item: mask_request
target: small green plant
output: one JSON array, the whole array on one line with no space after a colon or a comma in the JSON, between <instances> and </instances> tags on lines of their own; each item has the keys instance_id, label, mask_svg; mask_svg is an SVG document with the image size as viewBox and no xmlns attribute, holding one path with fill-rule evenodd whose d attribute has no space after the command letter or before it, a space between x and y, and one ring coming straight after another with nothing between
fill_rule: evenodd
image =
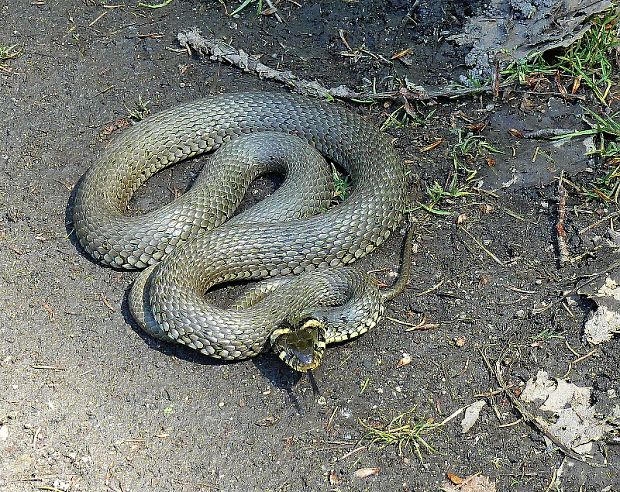
<instances>
[{"instance_id":1,"label":"small green plant","mask_svg":"<svg viewBox=\"0 0 620 492\"><path fill-rule=\"evenodd\" d=\"M613 85L614 69L612 57L620 45L620 39L618 26L619 12L614 8L611 12L594 19L592 26L582 37L566 49L563 54L550 61L546 60L541 53L535 53L524 59L513 62L501 72L506 81L516 80L521 84L526 84L529 80L538 76L552 76L559 73L573 77L573 90L577 90L582 85L587 86L601 103L606 104L609 92Z\"/></svg>"},{"instance_id":2,"label":"small green plant","mask_svg":"<svg viewBox=\"0 0 620 492\"><path fill-rule=\"evenodd\" d=\"M532 343L539 342L543 342L548 341L554 339L563 339L566 337L562 334L557 332L550 328L545 328L541 331L535 335L531 338Z\"/></svg>"},{"instance_id":3,"label":"small green plant","mask_svg":"<svg viewBox=\"0 0 620 492\"><path fill-rule=\"evenodd\" d=\"M458 175L453 173L449 179L449 181L445 186L436 181L429 187L427 187L426 193L430 201L426 204L422 204L422 207L428 212L438 215L448 215L452 212L436 208L438 204L448 202L454 199L472 194L468 185L460 185Z\"/></svg>"},{"instance_id":4,"label":"small green plant","mask_svg":"<svg viewBox=\"0 0 620 492\"><path fill-rule=\"evenodd\" d=\"M425 115L409 106L406 109L405 105L400 105L395 110L390 113L380 128L382 132L390 128L404 128L410 125L419 126L424 126L429 119L433 116L436 110L434 109Z\"/></svg>"},{"instance_id":5,"label":"small green plant","mask_svg":"<svg viewBox=\"0 0 620 492\"><path fill-rule=\"evenodd\" d=\"M18 57L21 56L22 52L16 45L6 46L0 45L0 72L10 73L12 71L5 62Z\"/></svg>"},{"instance_id":6,"label":"small green plant","mask_svg":"<svg viewBox=\"0 0 620 492\"><path fill-rule=\"evenodd\" d=\"M422 450L432 454L436 450L427 442L426 437L433 433L443 425L439 423L434 423L432 419L416 419L413 414L415 409L412 410L401 414L386 423L380 423L377 425L370 425L360 420L360 423L366 431L363 439L368 441L372 444L377 444L382 448L390 446L396 446L400 455L402 455L408 450L413 450L420 460L422 459Z\"/></svg>"},{"instance_id":7,"label":"small green plant","mask_svg":"<svg viewBox=\"0 0 620 492\"><path fill-rule=\"evenodd\" d=\"M145 101L140 94L137 100L134 105L134 108L130 108L126 106L128 113L129 118L135 121L141 121L147 117L150 113L149 104L150 106L150 101Z\"/></svg>"},{"instance_id":8,"label":"small green plant","mask_svg":"<svg viewBox=\"0 0 620 492\"><path fill-rule=\"evenodd\" d=\"M593 200L599 200L605 202L612 202L617 204L620 193L620 165L615 167L603 176L595 179L592 184L584 187L583 192L588 199Z\"/></svg>"},{"instance_id":9,"label":"small green plant","mask_svg":"<svg viewBox=\"0 0 620 492\"><path fill-rule=\"evenodd\" d=\"M263 0L244 0L238 7L229 14L227 15L232 16L239 14L241 12L252 3L256 3L257 7L256 8L256 15L260 15L263 10Z\"/></svg>"},{"instance_id":10,"label":"small green plant","mask_svg":"<svg viewBox=\"0 0 620 492\"><path fill-rule=\"evenodd\" d=\"M485 138L479 135L475 135L471 133L465 134L460 128L457 133L458 137L457 143L453 145L451 153L453 162L455 168L461 167L469 173L473 178L477 172L467 168L467 166L484 155L493 154L503 154L503 152L487 142Z\"/></svg>"},{"instance_id":11,"label":"small green plant","mask_svg":"<svg viewBox=\"0 0 620 492\"><path fill-rule=\"evenodd\" d=\"M557 69L552 67L543 57L540 53L534 53L531 56L517 60L513 62L500 73L506 80L508 82L515 80L520 84L523 85L527 84L530 78L538 76L551 76L557 73Z\"/></svg>"},{"instance_id":12,"label":"small green plant","mask_svg":"<svg viewBox=\"0 0 620 492\"><path fill-rule=\"evenodd\" d=\"M333 164L332 167L332 177L334 185L334 201L338 203L345 200L348 196L350 192L351 188L351 182L349 176L341 173Z\"/></svg>"},{"instance_id":13,"label":"small green plant","mask_svg":"<svg viewBox=\"0 0 620 492\"><path fill-rule=\"evenodd\" d=\"M503 152L490 144L482 136L469 133L465 134L460 128L457 134L457 141L450 149L450 155L452 159L453 169L443 185L436 181L427 188L426 193L430 202L421 205L427 212L439 215L450 215L449 211L437 207L441 204L448 204L455 199L473 194L473 188L478 172L475 168L476 162L483 157L487 157L487 165L490 159L488 156L492 154L502 154Z\"/></svg>"},{"instance_id":14,"label":"small green plant","mask_svg":"<svg viewBox=\"0 0 620 492\"><path fill-rule=\"evenodd\" d=\"M491 85L491 79L489 78L481 79L473 75L467 75L466 80L464 86L469 88L478 89Z\"/></svg>"},{"instance_id":15,"label":"small green plant","mask_svg":"<svg viewBox=\"0 0 620 492\"><path fill-rule=\"evenodd\" d=\"M380 128L382 132L390 128L402 128L407 127L411 119L406 110L405 109L404 105L400 105L397 109L390 113Z\"/></svg>"},{"instance_id":16,"label":"small green plant","mask_svg":"<svg viewBox=\"0 0 620 492\"><path fill-rule=\"evenodd\" d=\"M620 39L618 35L618 20L620 13L614 12L605 16L595 19L592 27L576 42L571 45L562 56L558 57L558 68L576 78L589 87L600 101L605 105L609 91L613 84L611 79L614 72L611 57L612 53L620 46Z\"/></svg>"},{"instance_id":17,"label":"small green plant","mask_svg":"<svg viewBox=\"0 0 620 492\"><path fill-rule=\"evenodd\" d=\"M602 116L586 108L585 111L591 120L584 118L591 128L553 137L557 140L588 136L595 137L598 147L588 155L596 155L603 159L605 165L609 167L609 171L593 180L591 184L585 185L581 190L588 200L617 203L620 195L620 145L618 141L620 137L620 113Z\"/></svg>"},{"instance_id":18,"label":"small green plant","mask_svg":"<svg viewBox=\"0 0 620 492\"><path fill-rule=\"evenodd\" d=\"M0 62L2 62L19 57L23 53L15 44L10 46L0 46Z\"/></svg>"},{"instance_id":19,"label":"small green plant","mask_svg":"<svg viewBox=\"0 0 620 492\"><path fill-rule=\"evenodd\" d=\"M157 9L165 7L174 1L172 0L162 0L161 2L154 4L139 2L137 7L153 9Z\"/></svg>"}]
</instances>

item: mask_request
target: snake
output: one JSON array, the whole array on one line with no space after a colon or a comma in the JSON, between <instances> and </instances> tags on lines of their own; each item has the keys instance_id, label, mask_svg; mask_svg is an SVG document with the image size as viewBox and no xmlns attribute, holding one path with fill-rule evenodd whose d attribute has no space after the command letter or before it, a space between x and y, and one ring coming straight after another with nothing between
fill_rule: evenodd
<instances>
[{"instance_id":1,"label":"snake","mask_svg":"<svg viewBox=\"0 0 620 492\"><path fill-rule=\"evenodd\" d=\"M294 370L305 371L319 366L326 345L357 337L376 326L384 313L384 303L402 291L409 274L408 261L404 259L400 278L391 289L379 289L375 278L349 265L380 246L402 222L407 209L407 169L386 136L362 116L333 103L273 92L219 94L184 103L152 115L120 134L102 152L76 185L73 213L74 232L83 250L98 262L117 269L141 269L129 295L129 309L142 328L159 339L182 344L211 357L227 360L247 359L271 349ZM127 212L133 194L154 174L181 161L203 154L211 156L190 191L157 210L137 216ZM235 214L255 177L274 170L286 174L285 184L267 199L243 213ZM330 171L318 177L305 166L312 160L314 168L326 167L325 160L338 166L351 177L352 191L339 205L330 206L330 187L306 187L330 181ZM204 294L224 284L259 281L229 307L220 307Z\"/></svg>"}]
</instances>

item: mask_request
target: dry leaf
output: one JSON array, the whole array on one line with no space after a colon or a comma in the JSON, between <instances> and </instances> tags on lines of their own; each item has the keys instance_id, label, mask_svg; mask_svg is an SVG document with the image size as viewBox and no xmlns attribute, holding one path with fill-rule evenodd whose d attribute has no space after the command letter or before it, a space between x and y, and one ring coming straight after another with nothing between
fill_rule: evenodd
<instances>
[{"instance_id":1,"label":"dry leaf","mask_svg":"<svg viewBox=\"0 0 620 492\"><path fill-rule=\"evenodd\" d=\"M458 485L462 484L464 481L465 480L461 477L452 473L448 472L447 475L447 477L453 484Z\"/></svg>"},{"instance_id":2,"label":"dry leaf","mask_svg":"<svg viewBox=\"0 0 620 492\"><path fill-rule=\"evenodd\" d=\"M556 85L560 94L560 95L565 96L567 95L567 91L563 84L562 84L561 80L560 71L556 72L555 79Z\"/></svg>"},{"instance_id":3,"label":"dry leaf","mask_svg":"<svg viewBox=\"0 0 620 492\"><path fill-rule=\"evenodd\" d=\"M399 59L408 55L412 53L413 49L409 47L407 48L402 50L392 55L390 59L392 60Z\"/></svg>"},{"instance_id":4,"label":"dry leaf","mask_svg":"<svg viewBox=\"0 0 620 492\"><path fill-rule=\"evenodd\" d=\"M48 304L43 302L42 307L48 314L48 317L50 321L54 320L55 316L55 312L53 308Z\"/></svg>"},{"instance_id":5,"label":"dry leaf","mask_svg":"<svg viewBox=\"0 0 620 492\"><path fill-rule=\"evenodd\" d=\"M485 400L479 400L466 407L464 416L461 422L462 433L467 433L471 429L478 419L482 409L486 404Z\"/></svg>"},{"instance_id":6,"label":"dry leaf","mask_svg":"<svg viewBox=\"0 0 620 492\"><path fill-rule=\"evenodd\" d=\"M121 118L114 121L103 127L103 128L99 134L99 140L107 140L114 132L128 128L132 125L127 118Z\"/></svg>"},{"instance_id":7,"label":"dry leaf","mask_svg":"<svg viewBox=\"0 0 620 492\"><path fill-rule=\"evenodd\" d=\"M585 324L584 333L584 338L591 344L597 345L611 340L615 335L620 333L620 283L614 278L616 274L612 274L593 287L581 289L578 294L587 296L597 304L597 309L591 314Z\"/></svg>"},{"instance_id":8,"label":"dry leaf","mask_svg":"<svg viewBox=\"0 0 620 492\"><path fill-rule=\"evenodd\" d=\"M339 485L341 481L337 474L334 470L331 470L329 474L328 478L330 485Z\"/></svg>"},{"instance_id":9,"label":"dry leaf","mask_svg":"<svg viewBox=\"0 0 620 492\"><path fill-rule=\"evenodd\" d=\"M465 479L459 484L455 484L446 482L442 485L440 490L447 492L497 492L495 483L485 476L481 475L474 475Z\"/></svg>"},{"instance_id":10,"label":"dry leaf","mask_svg":"<svg viewBox=\"0 0 620 492\"><path fill-rule=\"evenodd\" d=\"M407 353L403 353L402 356L397 365L397 368L399 368L410 364L412 360L411 356Z\"/></svg>"},{"instance_id":11,"label":"dry leaf","mask_svg":"<svg viewBox=\"0 0 620 492\"><path fill-rule=\"evenodd\" d=\"M584 335L587 341L592 344L599 344L610 341L616 334L620 333L620 313L601 305L596 310L585 323Z\"/></svg>"},{"instance_id":12,"label":"dry leaf","mask_svg":"<svg viewBox=\"0 0 620 492\"><path fill-rule=\"evenodd\" d=\"M524 134L520 131L516 129L512 128L511 128L507 131L513 136L519 138L524 138Z\"/></svg>"},{"instance_id":13,"label":"dry leaf","mask_svg":"<svg viewBox=\"0 0 620 492\"><path fill-rule=\"evenodd\" d=\"M420 149L421 152L426 152L434 149L444 142L446 140L443 138L436 138L434 142Z\"/></svg>"},{"instance_id":14,"label":"dry leaf","mask_svg":"<svg viewBox=\"0 0 620 492\"><path fill-rule=\"evenodd\" d=\"M464 213L462 213L458 215L455 222L458 225L463 224L467 219L467 215Z\"/></svg>"},{"instance_id":15,"label":"dry leaf","mask_svg":"<svg viewBox=\"0 0 620 492\"><path fill-rule=\"evenodd\" d=\"M361 468L357 470L354 472L354 476L361 479L369 477L378 475L380 471L380 467L369 467L365 468Z\"/></svg>"},{"instance_id":16,"label":"dry leaf","mask_svg":"<svg viewBox=\"0 0 620 492\"><path fill-rule=\"evenodd\" d=\"M488 123L484 122L476 122L478 123L473 123L466 126L467 128L473 132L479 133L485 129Z\"/></svg>"},{"instance_id":17,"label":"dry leaf","mask_svg":"<svg viewBox=\"0 0 620 492\"><path fill-rule=\"evenodd\" d=\"M538 408L544 412L552 413L552 418L547 418L545 424L549 431L567 447L581 454L589 453L592 449L594 442L602 440L609 433L617 427L598 414L594 406L590 404L591 394L591 388L578 386L561 379L549 378L547 371L539 370L535 379L529 379L520 397L524 402L544 401ZM543 417L536 417L543 422Z\"/></svg>"}]
</instances>

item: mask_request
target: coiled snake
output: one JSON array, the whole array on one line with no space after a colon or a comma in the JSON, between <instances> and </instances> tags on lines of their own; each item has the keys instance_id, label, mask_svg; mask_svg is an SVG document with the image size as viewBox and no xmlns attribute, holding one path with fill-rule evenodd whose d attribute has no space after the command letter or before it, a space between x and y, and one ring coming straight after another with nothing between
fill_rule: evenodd
<instances>
[{"instance_id":1,"label":"coiled snake","mask_svg":"<svg viewBox=\"0 0 620 492\"><path fill-rule=\"evenodd\" d=\"M307 370L319 365L325 344L357 336L375 325L383 311L383 300L394 292L380 293L375 281L347 265L381 245L401 221L406 207L406 171L386 137L364 119L333 104L310 101L297 96L271 93L240 93L204 98L155 114L123 133L105 149L77 186L73 219L76 235L85 251L101 263L122 269L147 269L138 277L130 296L130 311L147 331L160 339L179 342L210 356L229 360L251 357L271 347L294 369ZM140 217L127 216L125 211L132 194L154 173L184 159L219 148L188 193L160 209ZM248 211L231 218L251 181L260 173L277 170L288 175L283 186L276 193ZM329 208L330 191L322 186L330 181L329 170L318 177L309 176L309 166L328 168L318 154L342 167L351 177L354 191L341 204ZM216 285L241 280L272 279L276 280L257 286L226 310L206 300L204 293Z\"/></svg>"}]
</instances>

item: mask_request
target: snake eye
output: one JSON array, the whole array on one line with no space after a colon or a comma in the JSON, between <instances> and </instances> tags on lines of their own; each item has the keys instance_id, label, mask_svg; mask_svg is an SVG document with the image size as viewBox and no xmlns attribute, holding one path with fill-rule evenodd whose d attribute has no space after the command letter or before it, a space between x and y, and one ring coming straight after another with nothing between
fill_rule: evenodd
<instances>
[{"instance_id":1,"label":"snake eye","mask_svg":"<svg viewBox=\"0 0 620 492\"><path fill-rule=\"evenodd\" d=\"M286 326L275 330L271 335L271 341L272 347L279 357L282 360L293 369L297 371L304 372L314 369L321 363L326 345L325 336L325 326L319 321L311 318L302 321L298 327L294 327Z\"/></svg>"}]
</instances>

